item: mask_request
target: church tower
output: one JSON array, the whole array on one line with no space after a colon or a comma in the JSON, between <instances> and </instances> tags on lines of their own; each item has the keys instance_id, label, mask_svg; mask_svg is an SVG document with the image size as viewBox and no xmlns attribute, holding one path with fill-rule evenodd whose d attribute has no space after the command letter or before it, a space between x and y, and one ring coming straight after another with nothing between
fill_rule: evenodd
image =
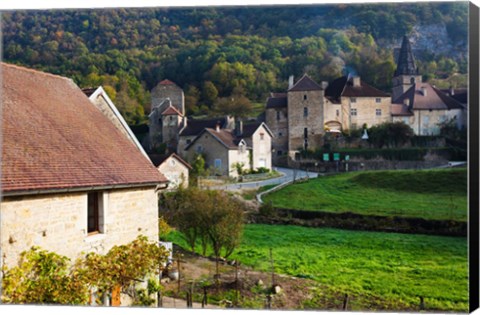
<instances>
[{"instance_id":1,"label":"church tower","mask_svg":"<svg viewBox=\"0 0 480 315\"><path fill-rule=\"evenodd\" d=\"M394 74L393 81L392 97L392 101L396 101L398 97L405 93L408 89L416 83L422 83L421 75L418 74L418 69L416 65L410 42L407 36L404 36L399 54L397 61L397 67Z\"/></svg>"}]
</instances>

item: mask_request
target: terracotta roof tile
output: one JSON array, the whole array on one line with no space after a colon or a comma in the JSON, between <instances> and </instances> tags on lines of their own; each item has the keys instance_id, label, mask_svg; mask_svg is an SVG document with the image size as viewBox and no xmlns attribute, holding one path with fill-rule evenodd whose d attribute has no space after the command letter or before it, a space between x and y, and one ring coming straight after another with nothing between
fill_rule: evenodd
<instances>
[{"instance_id":1,"label":"terracotta roof tile","mask_svg":"<svg viewBox=\"0 0 480 315\"><path fill-rule=\"evenodd\" d=\"M178 115L183 116L176 108L171 105L166 109L166 110L161 113L161 115Z\"/></svg>"},{"instance_id":2,"label":"terracotta roof tile","mask_svg":"<svg viewBox=\"0 0 480 315\"><path fill-rule=\"evenodd\" d=\"M154 185L167 180L142 154L89 100L72 80L59 76L2 63L2 127L2 166L1 183L3 192L43 191L53 189L87 188L98 186L131 185Z\"/></svg>"},{"instance_id":3,"label":"terracotta roof tile","mask_svg":"<svg viewBox=\"0 0 480 315\"><path fill-rule=\"evenodd\" d=\"M162 80L159 84L162 85L176 85L175 83L167 79Z\"/></svg>"},{"instance_id":4,"label":"terracotta roof tile","mask_svg":"<svg viewBox=\"0 0 480 315\"><path fill-rule=\"evenodd\" d=\"M412 109L417 110L438 110L457 109L461 109L465 107L462 104L450 97L440 90L435 88L431 85L427 83L419 83L415 84L403 94L393 102L397 104L403 103L404 99L408 98ZM424 89L425 95L423 92Z\"/></svg>"}]
</instances>

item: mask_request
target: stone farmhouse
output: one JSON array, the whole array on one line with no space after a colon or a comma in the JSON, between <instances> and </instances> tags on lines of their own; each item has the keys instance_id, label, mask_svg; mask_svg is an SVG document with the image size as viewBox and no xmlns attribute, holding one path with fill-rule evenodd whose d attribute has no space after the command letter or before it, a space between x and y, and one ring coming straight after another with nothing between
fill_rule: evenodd
<instances>
[{"instance_id":1,"label":"stone farmhouse","mask_svg":"<svg viewBox=\"0 0 480 315\"><path fill-rule=\"evenodd\" d=\"M336 133L375 125L386 122L401 121L409 125L417 135L437 135L440 131L439 124L454 118L458 128L466 127L466 107L465 90L455 98L453 89L446 92L422 81L417 68L409 40L404 36L397 63L397 68L394 74L392 96L362 81L358 76L345 76L328 83L324 81L319 84L305 74L295 83L292 75L289 79L289 85L286 93L272 93L266 102L265 121L273 133L272 147L274 152L273 159L276 164L283 155L295 158L296 152L303 149L319 149L323 144L323 139L326 133Z\"/></svg>"},{"instance_id":2,"label":"stone farmhouse","mask_svg":"<svg viewBox=\"0 0 480 315\"><path fill-rule=\"evenodd\" d=\"M189 172L192 168L188 163L175 153L169 155L163 154L165 155L153 154L149 155L150 159L158 170L162 174L169 180L168 191L177 189L180 187L184 188L188 188L189 182Z\"/></svg>"},{"instance_id":3,"label":"stone farmhouse","mask_svg":"<svg viewBox=\"0 0 480 315\"><path fill-rule=\"evenodd\" d=\"M210 128L206 128L185 147L186 157L188 161L193 161L200 153L205 159L205 163L208 168L213 169L216 174L233 177L238 177L237 165L244 170L263 168L271 169L271 144L272 134L268 127L263 123L253 123L243 126L243 122L238 122L235 130L227 129L222 129L218 123L215 129Z\"/></svg>"},{"instance_id":4,"label":"stone farmhouse","mask_svg":"<svg viewBox=\"0 0 480 315\"><path fill-rule=\"evenodd\" d=\"M121 129L121 123L116 125L96 107L72 80L59 76L8 64L2 63L2 97L3 112L1 124L2 144L1 187L2 191L0 248L2 253L2 262L9 266L16 265L21 252L35 245L74 259L84 252L106 253L112 246L129 243L141 233L153 241L158 241L158 191L167 187L168 181L151 163L128 136Z\"/></svg>"}]
</instances>

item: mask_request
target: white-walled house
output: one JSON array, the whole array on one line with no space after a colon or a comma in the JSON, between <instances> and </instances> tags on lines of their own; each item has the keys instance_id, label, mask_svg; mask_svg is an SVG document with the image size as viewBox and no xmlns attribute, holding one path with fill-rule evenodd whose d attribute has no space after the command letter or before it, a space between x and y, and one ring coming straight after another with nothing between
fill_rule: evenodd
<instances>
[{"instance_id":1,"label":"white-walled house","mask_svg":"<svg viewBox=\"0 0 480 315\"><path fill-rule=\"evenodd\" d=\"M175 153L168 155L152 154L149 156L151 160L155 166L159 171L162 174L169 180L168 191L175 190L181 187L184 188L188 188L189 184L189 172L192 168L188 163Z\"/></svg>"},{"instance_id":2,"label":"white-walled house","mask_svg":"<svg viewBox=\"0 0 480 315\"><path fill-rule=\"evenodd\" d=\"M1 223L0 245L3 262L8 266L16 265L21 252L35 246L75 259L83 252L106 253L112 246L129 243L141 234L153 241L158 241L158 190L166 187L168 181L149 161L132 141L104 115L70 79L30 69L2 63L2 115L1 120L2 143L1 184L2 200L0 205Z\"/></svg>"}]
</instances>

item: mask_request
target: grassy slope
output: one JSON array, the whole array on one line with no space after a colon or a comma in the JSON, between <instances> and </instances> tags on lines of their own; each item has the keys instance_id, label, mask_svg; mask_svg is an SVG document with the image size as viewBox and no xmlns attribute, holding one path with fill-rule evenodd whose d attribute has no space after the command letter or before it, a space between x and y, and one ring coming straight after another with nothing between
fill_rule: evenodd
<instances>
[{"instance_id":1,"label":"grassy slope","mask_svg":"<svg viewBox=\"0 0 480 315\"><path fill-rule=\"evenodd\" d=\"M466 221L467 217L467 169L444 169L423 171L414 170L398 171L355 172L323 177L304 183L292 185L264 197L264 201L272 201L274 206L297 209L330 211L331 212L352 212L366 214L397 215L430 219L450 219Z\"/></svg>"},{"instance_id":2,"label":"grassy slope","mask_svg":"<svg viewBox=\"0 0 480 315\"><path fill-rule=\"evenodd\" d=\"M344 231L336 229L310 228L291 226L247 225L241 245L230 258L239 260L243 264L265 271L270 271L269 249L272 248L276 272L301 277L311 278L329 287L319 293L323 296L339 296L331 292L348 293L351 298L349 304L352 310L367 309L385 309L395 310L416 309L419 301L418 296L424 296L426 309L466 311L468 304L467 261L467 238L460 238L373 232ZM172 240L188 248L178 234L172 236ZM324 303L313 305L321 308Z\"/></svg>"}]
</instances>

